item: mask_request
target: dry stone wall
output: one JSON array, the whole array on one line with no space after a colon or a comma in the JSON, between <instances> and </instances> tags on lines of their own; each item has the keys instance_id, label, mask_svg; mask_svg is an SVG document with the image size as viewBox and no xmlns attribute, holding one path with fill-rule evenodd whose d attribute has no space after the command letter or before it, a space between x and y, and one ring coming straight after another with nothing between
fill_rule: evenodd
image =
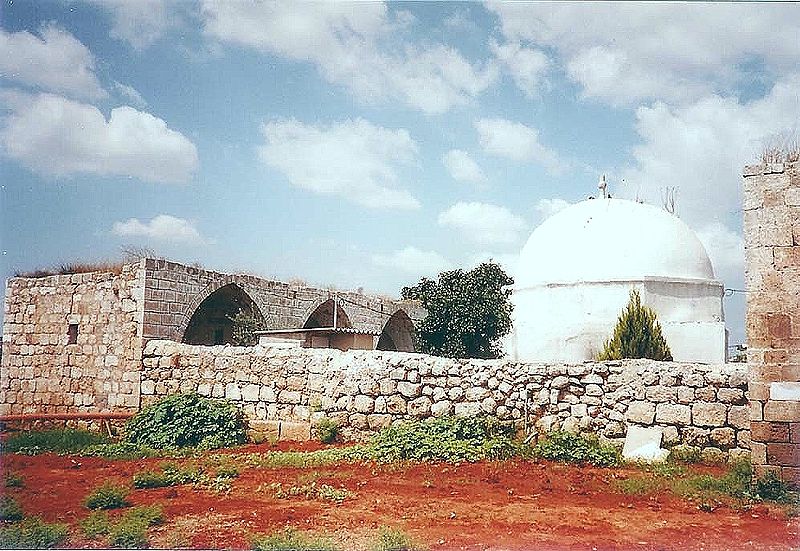
<instances>
[{"instance_id":1,"label":"dry stone wall","mask_svg":"<svg viewBox=\"0 0 800 551\"><path fill-rule=\"evenodd\" d=\"M746 167L744 173L744 224L746 260L748 361L750 365L750 394L752 409L752 459L756 477L772 470L784 479L800 485L800 163L774 164Z\"/></svg>"},{"instance_id":2,"label":"dry stone wall","mask_svg":"<svg viewBox=\"0 0 800 551\"><path fill-rule=\"evenodd\" d=\"M0 415L36 412L51 413L135 410L139 407L140 370L142 345L140 332L143 295L143 272L140 264L124 266L121 273L100 272L32 278L10 278L7 283L3 329L3 350L0 374Z\"/></svg>"},{"instance_id":3,"label":"dry stone wall","mask_svg":"<svg viewBox=\"0 0 800 551\"><path fill-rule=\"evenodd\" d=\"M141 390L143 405L169 394L189 391L239 402L254 423L273 421L313 422L324 416L337 420L349 438L361 438L394 422L446 414L465 415L490 414L533 431L545 432L559 428L599 433L612 440L624 438L627 424L663 427L666 445L682 443L705 449L707 454L748 455L750 443L747 368L742 364L705 365L632 360L571 365L515 363L507 360L455 360L408 353L314 349L293 349L191 346L168 341L150 341L144 350Z\"/></svg>"}]
</instances>

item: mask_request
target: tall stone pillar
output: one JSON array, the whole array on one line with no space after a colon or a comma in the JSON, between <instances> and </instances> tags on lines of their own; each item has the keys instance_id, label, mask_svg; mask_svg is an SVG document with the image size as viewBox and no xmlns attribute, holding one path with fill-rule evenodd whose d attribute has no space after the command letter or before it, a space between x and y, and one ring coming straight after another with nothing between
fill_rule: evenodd
<instances>
[{"instance_id":1,"label":"tall stone pillar","mask_svg":"<svg viewBox=\"0 0 800 551\"><path fill-rule=\"evenodd\" d=\"M800 485L800 163L770 164L744 167L744 228L746 260L748 361L750 365L749 393L751 406L752 461L757 477L771 470L786 481Z\"/></svg>"}]
</instances>

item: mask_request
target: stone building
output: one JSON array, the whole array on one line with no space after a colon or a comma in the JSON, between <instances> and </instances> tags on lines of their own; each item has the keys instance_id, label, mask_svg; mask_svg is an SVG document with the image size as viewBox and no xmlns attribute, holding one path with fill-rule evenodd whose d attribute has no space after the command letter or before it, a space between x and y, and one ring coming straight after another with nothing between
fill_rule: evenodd
<instances>
[{"instance_id":1,"label":"stone building","mask_svg":"<svg viewBox=\"0 0 800 551\"><path fill-rule=\"evenodd\" d=\"M331 328L336 315L336 327L369 336L375 349L414 352L414 321L425 313L414 302L401 302L354 292L328 290L245 275L220 273L158 259L147 259L123 267L119 273L98 272L30 278L12 278L7 281L3 330L2 372L0 378L0 413L43 412L65 412L84 407L101 411L117 408L138 409L142 351L150 339L166 339L189 344L217 345L231 342L232 317L242 310L263 321L266 329Z\"/></svg>"},{"instance_id":2,"label":"stone building","mask_svg":"<svg viewBox=\"0 0 800 551\"><path fill-rule=\"evenodd\" d=\"M664 335L676 361L721 363L726 361L727 335L722 304L723 284L715 279L711 262L702 244L692 230L678 218L661 208L622 199L603 198L587 200L564 209L547 220L535 230L522 250L515 278L513 323L514 329L507 346L510 357L525 361L556 361L577 362L593 359L611 334L621 311L628 302L631 289L637 289L644 303L655 310Z\"/></svg>"}]
</instances>

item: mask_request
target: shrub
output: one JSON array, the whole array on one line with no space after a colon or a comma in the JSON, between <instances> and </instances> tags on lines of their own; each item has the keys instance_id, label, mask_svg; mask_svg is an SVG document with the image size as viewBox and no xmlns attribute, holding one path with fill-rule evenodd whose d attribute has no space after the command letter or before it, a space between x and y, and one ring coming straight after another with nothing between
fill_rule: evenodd
<instances>
[{"instance_id":1,"label":"shrub","mask_svg":"<svg viewBox=\"0 0 800 551\"><path fill-rule=\"evenodd\" d=\"M147 546L147 525L139 521L122 521L112 526L109 532L109 542L113 547L126 548L142 548Z\"/></svg>"},{"instance_id":2,"label":"shrub","mask_svg":"<svg viewBox=\"0 0 800 551\"><path fill-rule=\"evenodd\" d=\"M10 488L14 487L19 488L23 487L24 483L22 476L17 473L7 472L4 478L4 483L5 487Z\"/></svg>"},{"instance_id":3,"label":"shrub","mask_svg":"<svg viewBox=\"0 0 800 551\"><path fill-rule=\"evenodd\" d=\"M407 534L400 530L385 528L379 534L378 539L372 547L372 551L420 551L420 549Z\"/></svg>"},{"instance_id":4,"label":"shrub","mask_svg":"<svg viewBox=\"0 0 800 551\"><path fill-rule=\"evenodd\" d=\"M617 449L610 445L600 443L597 437L593 435L585 436L561 431L557 431L549 434L533 448L533 455L548 460L578 463L587 463L597 466L614 466L621 464L621 454Z\"/></svg>"},{"instance_id":5,"label":"shrub","mask_svg":"<svg viewBox=\"0 0 800 551\"><path fill-rule=\"evenodd\" d=\"M34 455L44 452L52 452L62 454L77 453L89 446L105 443L109 440L101 434L79 429L54 429L56 430L33 431L20 432L9 437L2 444L3 452L18 453L29 455Z\"/></svg>"},{"instance_id":6,"label":"shrub","mask_svg":"<svg viewBox=\"0 0 800 551\"><path fill-rule=\"evenodd\" d=\"M179 485L200 482L203 480L203 473L201 469L193 468L181 468L173 464L168 464L163 467L161 472L145 470L133 475L133 484L135 488L155 488Z\"/></svg>"},{"instance_id":7,"label":"shrub","mask_svg":"<svg viewBox=\"0 0 800 551\"><path fill-rule=\"evenodd\" d=\"M257 551L337 551L338 548L333 544L322 539L305 536L292 529L287 529L279 533L260 537L253 540L252 550Z\"/></svg>"},{"instance_id":8,"label":"shrub","mask_svg":"<svg viewBox=\"0 0 800 551\"><path fill-rule=\"evenodd\" d=\"M506 459L516 454L519 449L512 436L513 428L486 417L440 417L424 421L412 421L387 427L374 436L369 446L369 456L375 460L387 462L402 460L459 462L466 461L472 462L484 459Z\"/></svg>"},{"instance_id":9,"label":"shrub","mask_svg":"<svg viewBox=\"0 0 800 551\"><path fill-rule=\"evenodd\" d=\"M129 420L126 426L127 441L156 449L203 446L210 447L226 447L244 443L246 438L244 416L239 408L225 401L209 399L195 393L172 395L142 410Z\"/></svg>"},{"instance_id":10,"label":"shrub","mask_svg":"<svg viewBox=\"0 0 800 551\"><path fill-rule=\"evenodd\" d=\"M636 290L631 290L629 302L620 315L612 336L604 345L602 352L598 355L598 360L614 360L626 358L647 358L662 361L672 361L670 350L661 332L660 325L656 319L656 314L654 310L641 304L640 296Z\"/></svg>"},{"instance_id":11,"label":"shrub","mask_svg":"<svg viewBox=\"0 0 800 551\"><path fill-rule=\"evenodd\" d=\"M0 520L5 521L16 521L21 520L24 516L22 509L18 502L12 497L4 494L0 499Z\"/></svg>"},{"instance_id":12,"label":"shrub","mask_svg":"<svg viewBox=\"0 0 800 551\"><path fill-rule=\"evenodd\" d=\"M87 496L84 501L84 505L90 509L111 509L124 507L130 504L127 500L128 490L122 487L114 485L110 483L106 483L98 487Z\"/></svg>"},{"instance_id":13,"label":"shrub","mask_svg":"<svg viewBox=\"0 0 800 551\"><path fill-rule=\"evenodd\" d=\"M105 535L109 533L111 527L111 523L107 512L103 511L93 511L79 523L86 537L93 539L100 535Z\"/></svg>"},{"instance_id":14,"label":"shrub","mask_svg":"<svg viewBox=\"0 0 800 551\"><path fill-rule=\"evenodd\" d=\"M757 496L764 500L779 502L786 502L790 496L790 485L781 479L773 472L769 471L763 476L755 481L755 491Z\"/></svg>"},{"instance_id":15,"label":"shrub","mask_svg":"<svg viewBox=\"0 0 800 551\"><path fill-rule=\"evenodd\" d=\"M315 431L318 438L322 443L330 444L336 441L339 435L339 428L338 424L334 419L324 418L318 421L315 426Z\"/></svg>"},{"instance_id":16,"label":"shrub","mask_svg":"<svg viewBox=\"0 0 800 551\"><path fill-rule=\"evenodd\" d=\"M235 316L227 316L232 323L231 334L231 342L236 346L255 346L258 342L258 337L254 332L266 329L265 321L258 311L244 308L240 308Z\"/></svg>"},{"instance_id":17,"label":"shrub","mask_svg":"<svg viewBox=\"0 0 800 551\"><path fill-rule=\"evenodd\" d=\"M21 522L0 526L0 548L15 549L32 549L51 548L61 544L66 540L68 533L68 527L64 524L52 524L44 523L39 517L32 517Z\"/></svg>"}]
</instances>

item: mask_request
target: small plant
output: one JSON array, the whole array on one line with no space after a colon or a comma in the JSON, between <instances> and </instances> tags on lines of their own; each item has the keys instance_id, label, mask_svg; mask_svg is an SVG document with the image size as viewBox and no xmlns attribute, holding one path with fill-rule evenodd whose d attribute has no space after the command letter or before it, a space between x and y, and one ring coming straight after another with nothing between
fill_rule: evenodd
<instances>
[{"instance_id":1,"label":"small plant","mask_svg":"<svg viewBox=\"0 0 800 551\"><path fill-rule=\"evenodd\" d=\"M108 442L107 438L101 434L83 430L73 429L57 429L59 430L27 431L12 435L2 443L2 451L6 453L18 453L26 455L34 455L44 452L50 452L62 454L77 453L90 446Z\"/></svg>"},{"instance_id":2,"label":"small plant","mask_svg":"<svg viewBox=\"0 0 800 551\"><path fill-rule=\"evenodd\" d=\"M327 484L323 484L317 485L316 481L309 484L294 485L285 489L282 483L276 483L270 484L270 488L274 493L275 497L281 499L287 499L295 497L304 497L307 499L317 499L334 502L340 504L348 498L355 496L345 488L335 488Z\"/></svg>"},{"instance_id":3,"label":"small plant","mask_svg":"<svg viewBox=\"0 0 800 551\"><path fill-rule=\"evenodd\" d=\"M790 488L789 484L782 480L772 471L768 471L765 475L755 481L755 491L757 496L764 500L779 502L786 502L790 496Z\"/></svg>"},{"instance_id":4,"label":"small plant","mask_svg":"<svg viewBox=\"0 0 800 551\"><path fill-rule=\"evenodd\" d=\"M380 533L376 542L372 547L372 551L421 551L421 548L415 544L411 538L403 531L396 529L384 528Z\"/></svg>"},{"instance_id":5,"label":"small plant","mask_svg":"<svg viewBox=\"0 0 800 551\"><path fill-rule=\"evenodd\" d=\"M147 524L137 521L120 521L110 528L109 535L109 542L113 547L126 548L142 548L147 546Z\"/></svg>"},{"instance_id":6,"label":"small plant","mask_svg":"<svg viewBox=\"0 0 800 551\"><path fill-rule=\"evenodd\" d=\"M326 444L330 444L336 441L339 436L339 425L335 420L328 418L323 418L318 421L315 426L316 435L321 442Z\"/></svg>"},{"instance_id":7,"label":"small plant","mask_svg":"<svg viewBox=\"0 0 800 551\"><path fill-rule=\"evenodd\" d=\"M610 445L600 443L595 435L585 436L566 432L558 431L549 434L533 448L534 456L549 460L578 463L587 463L597 466L615 466L621 464L621 454L617 449Z\"/></svg>"},{"instance_id":8,"label":"small plant","mask_svg":"<svg viewBox=\"0 0 800 551\"><path fill-rule=\"evenodd\" d=\"M647 358L659 361L672 361L671 352L662 334L660 325L656 319L656 312L648 307L642 305L639 293L635 290L631 290L628 304L621 314L614 329L612 337L606 342L598 357L600 361L628 358Z\"/></svg>"},{"instance_id":9,"label":"small plant","mask_svg":"<svg viewBox=\"0 0 800 551\"><path fill-rule=\"evenodd\" d=\"M266 329L266 325L264 319L256 309L240 308L235 316L227 316L232 323L231 342L237 346L255 346L258 342L258 337L254 332Z\"/></svg>"},{"instance_id":10,"label":"small plant","mask_svg":"<svg viewBox=\"0 0 800 551\"><path fill-rule=\"evenodd\" d=\"M166 487L201 482L204 478L202 470L195 468L181 468L174 464L168 463L163 466L161 472L147 470L134 474L133 479L133 486L138 489Z\"/></svg>"},{"instance_id":11,"label":"small plant","mask_svg":"<svg viewBox=\"0 0 800 551\"><path fill-rule=\"evenodd\" d=\"M7 472L4 478L4 483L5 487L10 488L21 488L24 484L23 477L17 473Z\"/></svg>"},{"instance_id":12,"label":"small plant","mask_svg":"<svg viewBox=\"0 0 800 551\"><path fill-rule=\"evenodd\" d=\"M84 534L88 538L93 539L101 535L107 535L111 528L111 522L107 512L103 511L93 511L79 523Z\"/></svg>"},{"instance_id":13,"label":"small plant","mask_svg":"<svg viewBox=\"0 0 800 551\"><path fill-rule=\"evenodd\" d=\"M69 532L66 524L47 524L37 517L32 517L19 522L0 526L0 548L14 549L31 548L35 549L50 548L60 545L66 540Z\"/></svg>"},{"instance_id":14,"label":"small plant","mask_svg":"<svg viewBox=\"0 0 800 551\"><path fill-rule=\"evenodd\" d=\"M114 485L110 483L106 483L98 487L87 496L84 501L84 505L90 509L111 509L125 507L130 504L127 500L128 490L122 487Z\"/></svg>"},{"instance_id":15,"label":"small plant","mask_svg":"<svg viewBox=\"0 0 800 551\"><path fill-rule=\"evenodd\" d=\"M21 520L24 516L23 510L17 501L13 497L6 495L0 496L0 520L5 521L16 521Z\"/></svg>"},{"instance_id":16,"label":"small plant","mask_svg":"<svg viewBox=\"0 0 800 551\"><path fill-rule=\"evenodd\" d=\"M129 442L156 449L190 447L202 446L206 448L231 446L244 443L246 439L244 418L241 409L225 401L206 398L195 393L172 395L142 410L129 420L126 426L126 435Z\"/></svg>"},{"instance_id":17,"label":"small plant","mask_svg":"<svg viewBox=\"0 0 800 551\"><path fill-rule=\"evenodd\" d=\"M255 551L338 551L338 548L332 543L322 539L309 537L301 534L292 529L288 529L275 534L259 537L253 540L252 549Z\"/></svg>"},{"instance_id":18,"label":"small plant","mask_svg":"<svg viewBox=\"0 0 800 551\"><path fill-rule=\"evenodd\" d=\"M671 462L678 461L686 463L699 463L702 459L702 453L700 448L687 445L679 445L670 449L668 460Z\"/></svg>"},{"instance_id":19,"label":"small plant","mask_svg":"<svg viewBox=\"0 0 800 551\"><path fill-rule=\"evenodd\" d=\"M108 443L89 446L81 451L81 455L100 457L113 460L127 460L157 457L165 455L164 450L157 450L144 446L128 442L118 442L114 443Z\"/></svg>"}]
</instances>

